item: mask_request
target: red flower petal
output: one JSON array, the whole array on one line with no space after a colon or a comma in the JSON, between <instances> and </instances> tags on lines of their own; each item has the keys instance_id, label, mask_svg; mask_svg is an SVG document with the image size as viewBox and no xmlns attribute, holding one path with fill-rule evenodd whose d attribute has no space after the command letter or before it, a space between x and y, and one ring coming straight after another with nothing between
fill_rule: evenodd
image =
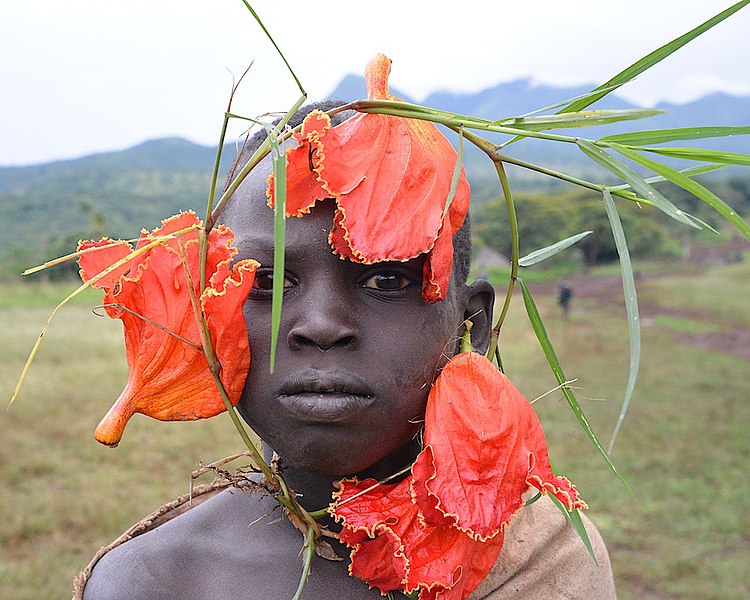
<instances>
[{"instance_id":1,"label":"red flower petal","mask_svg":"<svg viewBox=\"0 0 750 600\"><path fill-rule=\"evenodd\" d=\"M393 532L392 527L400 523L403 529L416 521L417 511L410 494L410 478L394 485L378 485L374 479L359 480L355 478L342 480L339 491L335 493L331 513L337 520L345 524L340 537L342 541L354 549L351 554L350 574L367 582L370 586L379 588L382 593L403 588L406 583L406 560L403 555L403 548L398 536Z\"/></svg>"},{"instance_id":2,"label":"red flower petal","mask_svg":"<svg viewBox=\"0 0 750 600\"><path fill-rule=\"evenodd\" d=\"M450 143L432 123L381 114L360 114L332 128L329 118L319 111L313 111L306 118L297 139L298 146L287 151L287 214L299 216L309 211L316 201L328 197L336 198L338 206L336 221L331 234L331 242L335 252L346 258L366 264L384 261L405 261L430 252L440 239L439 251L430 255L423 288L423 299L431 302L445 297L452 268L452 238L465 219L469 201L469 187L463 171L447 214L445 210L457 155ZM389 92L387 83L391 60L379 54L366 67L368 95L371 99L395 99ZM270 177L268 195L273 203L273 181Z\"/></svg>"},{"instance_id":3,"label":"red flower petal","mask_svg":"<svg viewBox=\"0 0 750 600\"><path fill-rule=\"evenodd\" d=\"M349 574L366 582L372 588L378 588L382 594L392 591L403 589L406 569L406 559L400 552L401 544L397 537L387 531L373 539L368 539L356 545L351 554L350 561Z\"/></svg>"},{"instance_id":4,"label":"red flower petal","mask_svg":"<svg viewBox=\"0 0 750 600\"><path fill-rule=\"evenodd\" d=\"M321 167L323 148L323 143L321 139L331 128L330 116L319 110L314 110L305 119L299 132L294 135L297 146L286 151L287 162L286 183L287 187L286 208L287 216L301 216L308 213L316 201L333 196L319 179L318 171ZM269 206L273 206L275 190L273 176L268 177L268 186L267 193Z\"/></svg>"},{"instance_id":5,"label":"red flower petal","mask_svg":"<svg viewBox=\"0 0 750 600\"><path fill-rule=\"evenodd\" d=\"M196 295L199 291L198 229L151 248L131 263L129 274L121 276L106 292L105 303L123 306L108 309L108 315L123 320L129 376L125 389L96 429L95 438L103 444L117 445L128 420L136 411L161 420L188 420L209 417L224 411L225 407L200 347L200 341L184 270L178 249L181 240L184 245ZM236 252L230 245L234 237L227 228L219 227L209 233L207 259L208 285L199 300L205 313L214 350L222 368L220 377L231 402L235 404L239 399L249 367L249 351L242 307L252 285L257 265L256 261L241 261L230 268L231 259ZM163 222L162 227L141 236L138 247L142 248L154 239L193 226L202 227L193 213L183 213ZM83 277L92 277L96 269L107 265L84 260L81 265Z\"/></svg>"},{"instance_id":6,"label":"red flower petal","mask_svg":"<svg viewBox=\"0 0 750 600\"><path fill-rule=\"evenodd\" d=\"M372 538L383 525L389 526L399 520L411 520L414 509L410 488L411 480L410 477L398 483L389 485L379 483L373 479L366 479L361 481L356 478L340 480L340 490L333 495L332 514L338 521L344 523L347 528L353 531L363 531Z\"/></svg>"},{"instance_id":7,"label":"red flower petal","mask_svg":"<svg viewBox=\"0 0 750 600\"><path fill-rule=\"evenodd\" d=\"M587 507L569 481L552 473L543 431L533 408L507 378L483 356L476 353L464 353L455 357L445 366L432 389L428 401L425 420L425 456L417 461L427 467L420 472L420 479L415 485L424 485L430 494L416 496L421 509L428 511L435 506L439 511L456 519L456 527L476 539L483 540L497 535L522 505L522 494L532 485L543 491L552 493L570 509Z\"/></svg>"},{"instance_id":8,"label":"red flower petal","mask_svg":"<svg viewBox=\"0 0 750 600\"><path fill-rule=\"evenodd\" d=\"M434 527L418 528L414 527L403 533L400 537L409 566L407 590L421 589L420 600L431 598L452 599L461 600L467 597L487 575L496 562L503 545L503 532L484 542L472 539L466 534L453 527Z\"/></svg>"},{"instance_id":9,"label":"red flower petal","mask_svg":"<svg viewBox=\"0 0 750 600\"><path fill-rule=\"evenodd\" d=\"M438 497L430 493L425 483L434 477L435 465L430 447L427 447L424 452L420 453L412 467L413 478L412 485L412 495L419 509L422 520L425 525L449 527L455 525L457 517L444 514L438 507L439 501Z\"/></svg>"},{"instance_id":10,"label":"red flower petal","mask_svg":"<svg viewBox=\"0 0 750 600\"><path fill-rule=\"evenodd\" d=\"M354 548L351 557L350 573L364 580L373 587L378 587L383 593L392 590L420 591L420 598L464 599L482 581L494 564L503 544L503 533L486 542L481 542L452 527L426 525L410 492L414 482L411 476L394 485L376 485L375 480L343 480L340 491L336 493L332 513L344 525L341 540Z\"/></svg>"}]
</instances>

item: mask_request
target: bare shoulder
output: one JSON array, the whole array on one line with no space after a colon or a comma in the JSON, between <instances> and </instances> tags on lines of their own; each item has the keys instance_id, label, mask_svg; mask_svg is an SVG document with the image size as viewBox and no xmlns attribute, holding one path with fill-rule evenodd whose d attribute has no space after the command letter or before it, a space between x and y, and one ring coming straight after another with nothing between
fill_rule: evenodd
<instances>
[{"instance_id":1,"label":"bare shoulder","mask_svg":"<svg viewBox=\"0 0 750 600\"><path fill-rule=\"evenodd\" d=\"M575 530L549 498L545 495L536 502L521 510L506 530L505 541L500 557L488 576L469 598L473 599L502 600L521 597L527 600L612 600L616 598L609 556L601 536L592 522L582 513L582 518L597 557L594 561Z\"/></svg>"},{"instance_id":2,"label":"bare shoulder","mask_svg":"<svg viewBox=\"0 0 750 600\"><path fill-rule=\"evenodd\" d=\"M121 545L104 555L96 565L84 591L84 600L110 600L126 598L136 600L164 600L181 598L224 599L232 596L252 599L291 598L297 587L302 568L301 547L303 538L280 513L275 501L265 496L230 489L160 526ZM327 598L346 592L342 597L353 598L380 597L379 593L367 589L366 585L348 575L348 561L334 562L315 557L311 574L305 589L304 598ZM339 556L346 557L346 551L339 548Z\"/></svg>"}]
</instances>

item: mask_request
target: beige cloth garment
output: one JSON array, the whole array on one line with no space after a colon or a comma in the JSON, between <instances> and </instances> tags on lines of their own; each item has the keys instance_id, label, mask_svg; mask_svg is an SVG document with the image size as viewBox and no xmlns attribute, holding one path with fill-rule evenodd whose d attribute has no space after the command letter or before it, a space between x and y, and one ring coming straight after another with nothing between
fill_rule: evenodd
<instances>
[{"instance_id":1,"label":"beige cloth garment","mask_svg":"<svg viewBox=\"0 0 750 600\"><path fill-rule=\"evenodd\" d=\"M522 509L515 517L506 530L504 546L497 562L480 586L469 596L469 600L504 600L508 599L539 600L614 600L616 596L609 556L603 541L597 529L585 515L581 515L596 555L598 564L592 558L578 534L551 500L545 495L534 503Z\"/></svg>"}]
</instances>

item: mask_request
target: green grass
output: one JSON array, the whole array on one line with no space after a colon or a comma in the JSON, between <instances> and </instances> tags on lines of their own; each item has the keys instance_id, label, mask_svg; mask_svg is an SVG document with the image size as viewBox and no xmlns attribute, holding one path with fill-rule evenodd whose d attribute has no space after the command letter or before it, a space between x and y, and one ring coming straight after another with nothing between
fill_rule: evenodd
<instances>
[{"instance_id":1,"label":"green grass","mask_svg":"<svg viewBox=\"0 0 750 600\"><path fill-rule=\"evenodd\" d=\"M747 360L674 342L669 317L659 316L662 327L644 327L641 372L633 403L612 457L636 494L635 501L613 477L578 426L560 393L554 392L534 404L542 419L555 463L575 483L591 507L589 515L599 527L610 549L620 599L737 599L750 597L750 483L744 475L745 460L750 452ZM226 416L188 424L164 424L135 416L117 450L101 447L91 437L96 424L122 388L126 377L119 322L94 317L84 301L65 308L53 323L16 405L0 413L0 598L61 598L70 595L71 580L97 550L155 507L187 490L188 475L199 460L209 461L231 453L241 445ZM627 380L628 356L627 329L621 306L589 304L575 299L570 321L562 321L553 298L538 294L536 299L568 377L577 378L578 398L603 443L608 441ZM750 296L750 264L721 267L704 273L640 281L641 301L693 311L693 316L679 318L695 331L704 331L708 314L739 326L750 327L750 313L742 301ZM6 337L0 347L0 397L8 398L26 355L53 303L68 291L52 285L43 291L16 289L0 291L0 325ZM507 373L531 400L555 386L555 381L535 341L518 296L500 340Z\"/></svg>"},{"instance_id":2,"label":"green grass","mask_svg":"<svg viewBox=\"0 0 750 600\"><path fill-rule=\"evenodd\" d=\"M138 415L132 420L118 449L108 449L93 441L93 429L124 386L127 375L120 322L94 316L89 308L100 301L98 296L90 296L90 306L77 304L65 307L53 322L17 401L9 410L0 410L0 578L0 598L17 599L70 598L72 580L99 548L163 502L188 491L188 476L200 460L209 462L238 450L238 439L227 416L191 423L160 423ZM0 291L0 326L5 336L0 348L0 398L8 400L27 355L53 304L41 307L40 297L60 298L72 288L68 285L25 290L16 288Z\"/></svg>"},{"instance_id":3,"label":"green grass","mask_svg":"<svg viewBox=\"0 0 750 600\"><path fill-rule=\"evenodd\" d=\"M676 274L660 280L658 286L646 285L639 292L639 299L665 309L704 312L729 323L748 326L750 322L750 302L748 302L748 287L747 283L750 278L750 261L738 263L715 268L690 276L690 288L685 290L684 275Z\"/></svg>"},{"instance_id":4,"label":"green grass","mask_svg":"<svg viewBox=\"0 0 750 600\"><path fill-rule=\"evenodd\" d=\"M721 325L711 322L689 319L663 314L654 317L653 322L658 326L667 328L677 332L690 334L709 333L717 332L723 329Z\"/></svg>"}]
</instances>

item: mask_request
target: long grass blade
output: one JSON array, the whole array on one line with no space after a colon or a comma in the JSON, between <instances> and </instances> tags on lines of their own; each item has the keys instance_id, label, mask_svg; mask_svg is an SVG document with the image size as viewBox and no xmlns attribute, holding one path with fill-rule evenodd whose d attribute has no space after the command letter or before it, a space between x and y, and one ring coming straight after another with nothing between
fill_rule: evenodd
<instances>
[{"instance_id":1,"label":"long grass blade","mask_svg":"<svg viewBox=\"0 0 750 600\"><path fill-rule=\"evenodd\" d=\"M634 275L631 261L623 228L613 199L609 190L605 189L603 193L603 197L606 213L609 220L620 262L630 343L630 359L629 374L624 398L608 448L608 453L612 452L614 444L628 410L637 379L639 367L641 346L640 323Z\"/></svg>"},{"instance_id":2,"label":"long grass blade","mask_svg":"<svg viewBox=\"0 0 750 600\"><path fill-rule=\"evenodd\" d=\"M22 276L26 276L74 259L86 254L102 250L110 245L114 245L124 241L129 243L138 242L138 237L133 239L123 240L112 240L111 244L100 246L90 247L84 250L78 251L47 261L40 265L26 269L22 272Z\"/></svg>"},{"instance_id":3,"label":"long grass blade","mask_svg":"<svg viewBox=\"0 0 750 600\"><path fill-rule=\"evenodd\" d=\"M271 146L269 138L266 138L250 158L242 167L223 193L206 224L207 229L214 224L231 197L247 176L258 163L270 152ZM279 137L284 137L280 134L284 129L289 121L306 100L306 95L302 94L295 103L276 125L275 129ZM262 123L263 127L268 127L268 124Z\"/></svg>"},{"instance_id":4,"label":"long grass blade","mask_svg":"<svg viewBox=\"0 0 750 600\"><path fill-rule=\"evenodd\" d=\"M598 565L599 563L587 532L584 525L579 511L575 510L571 511L556 498L553 494L548 494L548 496L563 514L576 531L596 564Z\"/></svg>"},{"instance_id":5,"label":"long grass blade","mask_svg":"<svg viewBox=\"0 0 750 600\"><path fill-rule=\"evenodd\" d=\"M598 439L587 419L573 391L567 385L563 385L567 380L548 335L531 293L523 280L518 277L518 282L522 291L524 303L529 320L549 365L556 379L561 386L561 390L578 422L597 450L612 471L631 494L633 494L624 478L613 464L604 448Z\"/></svg>"},{"instance_id":6,"label":"long grass blade","mask_svg":"<svg viewBox=\"0 0 750 600\"><path fill-rule=\"evenodd\" d=\"M272 287L271 347L269 368L270 372L274 371L276 351L280 326L284 287L285 259L286 215L286 157L283 143L279 143L277 128L269 127L268 134L271 147L271 153L273 164L274 188L274 261Z\"/></svg>"},{"instance_id":7,"label":"long grass blade","mask_svg":"<svg viewBox=\"0 0 750 600\"><path fill-rule=\"evenodd\" d=\"M612 148L628 158L650 169L661 176L696 196L713 208L725 219L734 225L743 236L750 240L750 225L731 207L715 194L697 182L675 169L646 157L631 149L617 144L612 144Z\"/></svg>"},{"instance_id":8,"label":"long grass blade","mask_svg":"<svg viewBox=\"0 0 750 600\"><path fill-rule=\"evenodd\" d=\"M547 112L563 106L567 106L577 101L586 99L598 93L602 90L591 90L583 94L534 110L517 116L516 118L523 118L532 116ZM619 86L611 86L611 89L607 89L608 92L615 89Z\"/></svg>"},{"instance_id":9,"label":"long grass blade","mask_svg":"<svg viewBox=\"0 0 750 600\"><path fill-rule=\"evenodd\" d=\"M268 38L271 43L274 47L279 55L282 59L302 94L307 95L300 81L294 72L286 58L258 15L247 0L242 0L246 7Z\"/></svg>"},{"instance_id":10,"label":"long grass blade","mask_svg":"<svg viewBox=\"0 0 750 600\"><path fill-rule=\"evenodd\" d=\"M599 92L583 99L578 100L563 108L558 112L576 112L584 109L655 65L688 43L741 9L748 4L750 0L742 0L716 15L690 31L682 35L647 55L628 67L594 90Z\"/></svg>"},{"instance_id":11,"label":"long grass blade","mask_svg":"<svg viewBox=\"0 0 750 600\"><path fill-rule=\"evenodd\" d=\"M710 138L750 134L750 127L743 126L735 127L698 127L656 130L624 133L611 135L600 138L599 142L614 142L626 145L649 145L677 141Z\"/></svg>"},{"instance_id":12,"label":"long grass blade","mask_svg":"<svg viewBox=\"0 0 750 600\"><path fill-rule=\"evenodd\" d=\"M701 165L679 170L678 172L688 177L694 177L725 168L727 165L721 165L713 164L711 165ZM658 183L668 181L667 178L659 175L643 179L648 183ZM608 188L611 192L615 192L630 189L630 185L626 183L618 186L608 186Z\"/></svg>"},{"instance_id":13,"label":"long grass blade","mask_svg":"<svg viewBox=\"0 0 750 600\"><path fill-rule=\"evenodd\" d=\"M672 158L676 158L688 160L717 163L729 165L750 166L750 155L723 151L707 150L695 148L662 148L633 146L632 148L639 151L644 151L658 154Z\"/></svg>"},{"instance_id":14,"label":"long grass blade","mask_svg":"<svg viewBox=\"0 0 750 600\"><path fill-rule=\"evenodd\" d=\"M579 139L577 143L580 149L589 157L628 183L638 195L649 201L666 214L678 221L696 228L700 228L692 219L649 184L641 177L616 158L586 139Z\"/></svg>"},{"instance_id":15,"label":"long grass blade","mask_svg":"<svg viewBox=\"0 0 750 600\"><path fill-rule=\"evenodd\" d=\"M53 310L45 322L39 335L25 363L10 399L8 406L12 405L17 397L44 338L47 330L52 320L61 309L71 300L104 277L135 258L167 240L184 234L195 229L195 225L165 236L159 236L143 246L134 250L99 273L85 282L61 301Z\"/></svg>"},{"instance_id":16,"label":"long grass blade","mask_svg":"<svg viewBox=\"0 0 750 600\"><path fill-rule=\"evenodd\" d=\"M571 511L552 494L547 494L548 496L563 514L576 531L595 562L595 564L599 565L594 549L580 515L580 512L576 509ZM550 464L554 474L558 477L560 474L553 461L550 458Z\"/></svg>"},{"instance_id":17,"label":"long grass blade","mask_svg":"<svg viewBox=\"0 0 750 600\"><path fill-rule=\"evenodd\" d=\"M449 208L455 196L460 178L461 172L463 165L463 142L464 138L463 133L463 128L459 128L459 137L457 147L457 156L452 177L450 186L443 213L443 219L445 219L448 213Z\"/></svg>"},{"instance_id":18,"label":"long grass blade","mask_svg":"<svg viewBox=\"0 0 750 600\"><path fill-rule=\"evenodd\" d=\"M565 128L576 128L609 124L629 120L643 119L663 113L663 110L655 109L626 109L622 110L599 110L568 113L557 115L527 117L503 120L495 122L492 124L530 131L541 131Z\"/></svg>"},{"instance_id":19,"label":"long grass blade","mask_svg":"<svg viewBox=\"0 0 750 600\"><path fill-rule=\"evenodd\" d=\"M519 259L518 264L522 267L527 267L538 263L548 258L573 245L593 232L591 231L585 231L559 241L554 244L534 251Z\"/></svg>"}]
</instances>

